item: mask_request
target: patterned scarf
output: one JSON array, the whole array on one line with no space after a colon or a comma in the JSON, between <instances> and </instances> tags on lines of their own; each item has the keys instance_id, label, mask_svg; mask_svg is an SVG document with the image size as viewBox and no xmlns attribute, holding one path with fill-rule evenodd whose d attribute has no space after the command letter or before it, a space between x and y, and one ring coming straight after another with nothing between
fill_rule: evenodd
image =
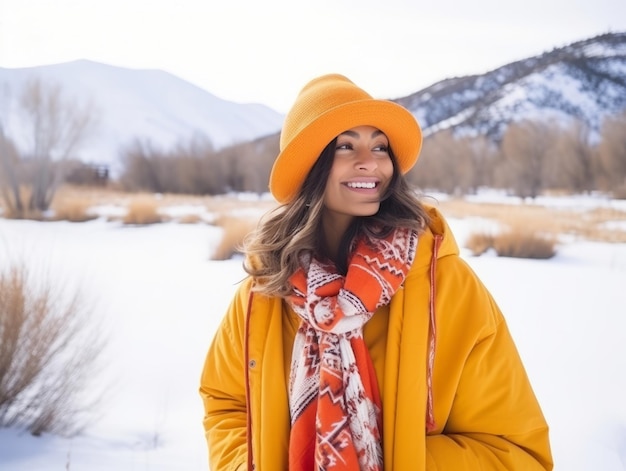
<instances>
[{"instance_id":1,"label":"patterned scarf","mask_svg":"<svg viewBox=\"0 0 626 471\"><path fill-rule=\"evenodd\" d=\"M384 239L360 238L356 241L345 278L339 274L333 266L308 257L303 260L303 267L290 278L294 291L288 302L303 320L295 337L290 377L290 397L291 431L289 449L289 471L308 471L345 470L382 471L381 405L376 376L368 350L363 340L362 329L378 307L388 304L395 292L403 282L414 258L417 245L417 233L407 229L397 229Z\"/></svg>"}]
</instances>

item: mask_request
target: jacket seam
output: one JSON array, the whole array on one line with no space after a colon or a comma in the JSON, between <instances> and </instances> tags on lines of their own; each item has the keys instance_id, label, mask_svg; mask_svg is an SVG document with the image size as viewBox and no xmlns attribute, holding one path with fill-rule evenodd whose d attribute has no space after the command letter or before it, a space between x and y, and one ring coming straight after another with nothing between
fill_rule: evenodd
<instances>
[{"instance_id":1,"label":"jacket seam","mask_svg":"<svg viewBox=\"0 0 626 471\"><path fill-rule=\"evenodd\" d=\"M251 400L250 379L250 356L249 349L250 325L252 309L252 303L254 295L252 289L249 293L247 311L246 309L244 348L244 360L246 403L246 415L247 467L248 471L254 470L252 451L252 417L250 404Z\"/></svg>"}]
</instances>

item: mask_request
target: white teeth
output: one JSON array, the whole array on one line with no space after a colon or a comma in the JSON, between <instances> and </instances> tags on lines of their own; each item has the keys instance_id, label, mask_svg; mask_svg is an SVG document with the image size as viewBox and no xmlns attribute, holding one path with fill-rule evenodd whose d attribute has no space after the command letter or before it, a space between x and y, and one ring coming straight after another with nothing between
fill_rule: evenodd
<instances>
[{"instance_id":1,"label":"white teeth","mask_svg":"<svg viewBox=\"0 0 626 471\"><path fill-rule=\"evenodd\" d=\"M348 185L346 186L353 188L359 188L372 189L376 187L376 183L372 182L350 182L346 184Z\"/></svg>"}]
</instances>

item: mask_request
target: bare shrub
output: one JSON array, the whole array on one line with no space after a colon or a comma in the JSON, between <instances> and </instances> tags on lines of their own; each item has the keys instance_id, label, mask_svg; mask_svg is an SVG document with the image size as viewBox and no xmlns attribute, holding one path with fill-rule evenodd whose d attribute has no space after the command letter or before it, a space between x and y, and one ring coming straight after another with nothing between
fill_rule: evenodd
<instances>
[{"instance_id":1,"label":"bare shrub","mask_svg":"<svg viewBox=\"0 0 626 471\"><path fill-rule=\"evenodd\" d=\"M159 192L163 191L160 184L156 167L154 162L158 155L156 150L149 141L137 139L121 150L121 161L123 166L123 170L119 180L123 189L127 191L146 191Z\"/></svg>"},{"instance_id":2,"label":"bare shrub","mask_svg":"<svg viewBox=\"0 0 626 471\"><path fill-rule=\"evenodd\" d=\"M59 85L44 82L36 78L25 83L22 88L17 109L25 118L24 131L30 148L18 150L11 142L17 141L14 136L12 140L4 134L4 130L0 125L0 185L3 198L11 197L5 203L16 218L22 218L48 210L54 194L72 168L71 160L84 141L95 129L97 116L91 104L78 103L73 97L67 96ZM28 201L21 200L17 189L22 185L28 185L31 189Z\"/></svg>"},{"instance_id":3,"label":"bare shrub","mask_svg":"<svg viewBox=\"0 0 626 471\"><path fill-rule=\"evenodd\" d=\"M128 206L128 210L127 213L123 219L123 224L128 224L143 225L159 223L163 221L163 217L159 213L159 208L157 203L153 197L145 196L140 196L132 199Z\"/></svg>"},{"instance_id":4,"label":"bare shrub","mask_svg":"<svg viewBox=\"0 0 626 471\"><path fill-rule=\"evenodd\" d=\"M5 203L3 216L9 219L27 219L40 221L44 219L43 212L37 209L33 209L20 203L24 201L28 201L32 192L31 186L23 185L19 185L15 192L5 194L4 203ZM14 194L17 198L13 198Z\"/></svg>"},{"instance_id":5,"label":"bare shrub","mask_svg":"<svg viewBox=\"0 0 626 471\"><path fill-rule=\"evenodd\" d=\"M85 397L85 388L88 380L93 379L95 364L100 356L105 343L101 328L92 318L93 310L86 305L78 292L72 293L47 279L35 279L23 264L14 263L0 270L0 427L17 427L27 430L34 435L53 433L70 436L81 430L93 417L93 398Z\"/></svg>"},{"instance_id":6,"label":"bare shrub","mask_svg":"<svg viewBox=\"0 0 626 471\"><path fill-rule=\"evenodd\" d=\"M523 231L531 231L531 227L537 232L555 238L565 235L593 241L615 243L626 243L626 231L622 231L615 222L626 221L626 212L614 207L597 208L586 210L579 208L568 209L564 208L554 208L537 204L516 204L474 202L461 199L450 199L439 202L439 208L449 217L461 218L472 217L495 221L505 227L521 227Z\"/></svg>"},{"instance_id":7,"label":"bare shrub","mask_svg":"<svg viewBox=\"0 0 626 471\"><path fill-rule=\"evenodd\" d=\"M477 232L470 234L465 243L465 247L471 251L473 255L478 256L482 255L494 246L494 235L490 233L482 232Z\"/></svg>"},{"instance_id":8,"label":"bare shrub","mask_svg":"<svg viewBox=\"0 0 626 471\"><path fill-rule=\"evenodd\" d=\"M181 216L177 221L177 222L181 224L197 224L205 222L201 215L195 214L189 214Z\"/></svg>"},{"instance_id":9,"label":"bare shrub","mask_svg":"<svg viewBox=\"0 0 626 471\"><path fill-rule=\"evenodd\" d=\"M498 156L496 146L491 142L482 136L455 136L451 130L447 129L428 136L424 141L424 145L420 158L415 166L407 175L409 182L421 188L435 189L456 196L474 193L482 186L488 186L492 184L493 169Z\"/></svg>"},{"instance_id":10,"label":"bare shrub","mask_svg":"<svg viewBox=\"0 0 626 471\"><path fill-rule=\"evenodd\" d=\"M200 136L196 136L187 143L180 142L171 149L164 151L157 148L149 141L136 140L128 146L122 150L123 173L120 177L120 183L123 189L134 191L145 191L161 193L194 194L212 194L223 193L225 186L226 176L223 171L224 162L216 161L211 143Z\"/></svg>"},{"instance_id":11,"label":"bare shrub","mask_svg":"<svg viewBox=\"0 0 626 471\"><path fill-rule=\"evenodd\" d=\"M137 140L122 150L123 171L119 182L125 190L183 194L214 195L246 191L262 193L267 191L267 184L274 158L278 154L279 138L276 134L247 142L233 144L216 151L208 140L200 136L195 136L187 142L180 142L171 149L161 150L154 147L150 142Z\"/></svg>"},{"instance_id":12,"label":"bare shrub","mask_svg":"<svg viewBox=\"0 0 626 471\"><path fill-rule=\"evenodd\" d=\"M607 119L603 123L601 131L602 139L598 148L599 184L600 188L607 190L612 190L623 191L626 186L626 134L624 130L626 127L626 112L621 114Z\"/></svg>"},{"instance_id":13,"label":"bare shrub","mask_svg":"<svg viewBox=\"0 0 626 471\"><path fill-rule=\"evenodd\" d=\"M50 219L57 220L63 220L71 222L86 222L97 218L98 216L91 211L91 203L87 200L76 197L72 198L68 197L54 198L52 205L53 215Z\"/></svg>"},{"instance_id":14,"label":"bare shrub","mask_svg":"<svg viewBox=\"0 0 626 471\"><path fill-rule=\"evenodd\" d=\"M222 237L211 258L213 260L227 260L231 258L236 254L241 252L241 247L245 237L254 229L258 222L256 219L228 216L222 216L215 221L215 224L223 229Z\"/></svg>"},{"instance_id":15,"label":"bare shrub","mask_svg":"<svg viewBox=\"0 0 626 471\"><path fill-rule=\"evenodd\" d=\"M70 162L70 169L64 181L65 183L77 186L104 187L108 186L110 182L110 170L108 164L94 164L77 161Z\"/></svg>"},{"instance_id":16,"label":"bare shrub","mask_svg":"<svg viewBox=\"0 0 626 471\"><path fill-rule=\"evenodd\" d=\"M624 184L616 188L611 192L611 196L615 199L620 200L626 200L626 183L624 183Z\"/></svg>"},{"instance_id":17,"label":"bare shrub","mask_svg":"<svg viewBox=\"0 0 626 471\"><path fill-rule=\"evenodd\" d=\"M249 142L240 143L226 148L217 153L213 158L220 163L227 184L223 192L234 191L239 192L244 191L260 193L267 192L270 173L273 162L279 151L279 134L268 135Z\"/></svg>"},{"instance_id":18,"label":"bare shrub","mask_svg":"<svg viewBox=\"0 0 626 471\"><path fill-rule=\"evenodd\" d=\"M593 152L590 142L590 130L584 123L576 121L554 138L554 151L546 165L549 176L547 182L554 188L558 188L572 192L579 193L591 191L595 185L595 178Z\"/></svg>"},{"instance_id":19,"label":"bare shrub","mask_svg":"<svg viewBox=\"0 0 626 471\"><path fill-rule=\"evenodd\" d=\"M459 174L462 161L459 155L459 147L458 143L450 130L445 130L432 135L425 139L421 156L414 168L409 172L408 177L410 182L422 188L432 188L440 190L450 194L457 194L461 193L459 186Z\"/></svg>"},{"instance_id":20,"label":"bare shrub","mask_svg":"<svg viewBox=\"0 0 626 471\"><path fill-rule=\"evenodd\" d=\"M501 145L501 149L505 160L499 168L499 176L500 186L513 189L517 196L535 198L547 187L548 165L554 142L561 132L556 124L532 121L526 120L509 126L504 134Z\"/></svg>"},{"instance_id":21,"label":"bare shrub","mask_svg":"<svg viewBox=\"0 0 626 471\"><path fill-rule=\"evenodd\" d=\"M462 141L468 161L466 165L467 169L464 175L465 188L467 193L476 193L479 188L484 187L494 187L494 169L500 157L499 150L493 142L483 136L479 135L474 137L464 137Z\"/></svg>"},{"instance_id":22,"label":"bare shrub","mask_svg":"<svg viewBox=\"0 0 626 471\"><path fill-rule=\"evenodd\" d=\"M1 122L0 124L0 190L4 208L5 217L14 218L24 212L25 208L25 200L21 192L20 184L21 178L19 166L19 154L17 149L12 140L5 135Z\"/></svg>"},{"instance_id":23,"label":"bare shrub","mask_svg":"<svg viewBox=\"0 0 626 471\"><path fill-rule=\"evenodd\" d=\"M553 237L517 226L519 227L508 229L493 237L493 247L498 255L502 257L509 257L535 259L548 259L553 257L556 253L556 241Z\"/></svg>"}]
</instances>

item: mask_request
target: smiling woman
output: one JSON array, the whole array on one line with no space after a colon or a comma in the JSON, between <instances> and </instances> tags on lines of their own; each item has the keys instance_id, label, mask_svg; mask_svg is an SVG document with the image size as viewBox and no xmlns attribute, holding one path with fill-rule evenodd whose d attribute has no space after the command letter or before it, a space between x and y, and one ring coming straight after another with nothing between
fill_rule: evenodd
<instances>
[{"instance_id":1,"label":"smiling woman","mask_svg":"<svg viewBox=\"0 0 626 471\"><path fill-rule=\"evenodd\" d=\"M211 470L304 471L318 470L405 471L439 469L552 470L552 462L547 425L503 316L489 292L459 255L458 247L442 214L421 202L404 177L418 159L422 138L421 129L411 113L396 103L375 99L343 75L331 74L316 78L305 85L288 114L281 133L280 150L270 175L270 190L280 206L266 215L244 243L244 268L250 276L242 282L210 346L201 378L200 392L205 408L204 420Z\"/></svg>"},{"instance_id":2,"label":"smiling woman","mask_svg":"<svg viewBox=\"0 0 626 471\"><path fill-rule=\"evenodd\" d=\"M394 173L394 167L387 137L379 130L370 126L360 126L341 133L329 146L334 152L333 163L326 181L326 187L323 198L325 209L322 214L322 225L328 252L331 258L337 259L340 242L355 216L374 216L378 211L382 200L384 200Z\"/></svg>"}]
</instances>

